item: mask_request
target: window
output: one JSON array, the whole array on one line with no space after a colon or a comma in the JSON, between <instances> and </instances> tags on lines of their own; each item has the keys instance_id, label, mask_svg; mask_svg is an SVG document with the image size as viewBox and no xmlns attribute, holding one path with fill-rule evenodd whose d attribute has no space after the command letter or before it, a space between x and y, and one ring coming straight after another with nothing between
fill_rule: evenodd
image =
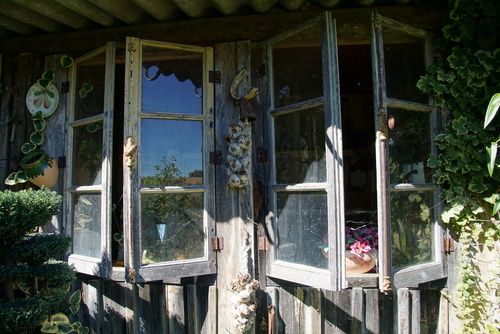
<instances>
[{"instance_id":1,"label":"window","mask_svg":"<svg viewBox=\"0 0 500 334\"><path fill-rule=\"evenodd\" d=\"M370 39L370 21L358 21L354 30L352 24L343 22L339 31L329 13L295 29L265 41L268 69L267 88L269 93L268 118L272 161L269 174L271 217L267 222L272 246L269 253L268 274L272 277L336 291L358 281L365 286L378 284L381 290L393 287L411 286L445 276L441 248L443 232L438 223L437 188L431 172L425 165L429 153L435 149L432 140L437 128L437 113L429 97L419 92L415 85L429 63L430 38L426 33L375 15ZM377 264L364 274L345 266L348 253L346 232L367 227L378 231Z\"/></svg>"},{"instance_id":2,"label":"window","mask_svg":"<svg viewBox=\"0 0 500 334\"><path fill-rule=\"evenodd\" d=\"M69 258L79 272L106 277L122 272L129 281L149 281L213 273L215 269L213 254L209 249L209 237L215 234L213 190L214 168L208 162L208 152L213 149L213 89L208 82L208 72L213 66L213 53L211 48L193 47L128 38L125 53L115 58L115 47L112 43L76 60L72 69L69 132L69 168L67 181L68 187L68 221L72 222L73 251ZM115 69L120 80L115 80Z\"/></svg>"}]
</instances>

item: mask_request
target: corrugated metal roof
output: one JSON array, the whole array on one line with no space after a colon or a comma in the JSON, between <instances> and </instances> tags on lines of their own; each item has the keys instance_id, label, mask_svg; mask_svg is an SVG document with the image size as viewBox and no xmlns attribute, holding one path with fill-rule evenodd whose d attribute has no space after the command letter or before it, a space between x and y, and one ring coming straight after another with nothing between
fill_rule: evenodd
<instances>
[{"instance_id":1,"label":"corrugated metal roof","mask_svg":"<svg viewBox=\"0 0 500 334\"><path fill-rule=\"evenodd\" d=\"M367 6L380 6L446 2L442 0L296 0L0 0L0 37L7 37L26 36L69 31L80 31L94 29L136 25L158 22L166 22L185 19L252 14L289 11L297 11L322 8L326 9Z\"/></svg>"}]
</instances>

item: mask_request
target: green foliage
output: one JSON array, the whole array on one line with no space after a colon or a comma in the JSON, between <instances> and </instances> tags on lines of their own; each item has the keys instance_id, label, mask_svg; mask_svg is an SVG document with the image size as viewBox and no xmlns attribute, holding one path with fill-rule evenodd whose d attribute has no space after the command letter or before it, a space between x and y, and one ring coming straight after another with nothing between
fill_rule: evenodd
<instances>
[{"instance_id":1,"label":"green foliage","mask_svg":"<svg viewBox=\"0 0 500 334\"><path fill-rule=\"evenodd\" d=\"M61 203L61 197L51 190L43 189L37 191L30 189L14 192L7 190L0 193L0 301L0 333L30 333L40 326L50 313L57 308L65 300L70 283L74 278L74 269L65 262L53 259L65 253L70 243L70 239L60 235L29 234L32 230L45 224L53 215L58 214Z\"/></svg>"},{"instance_id":2,"label":"green foliage","mask_svg":"<svg viewBox=\"0 0 500 334\"><path fill-rule=\"evenodd\" d=\"M143 233L144 261L149 262L168 261L181 259L185 257L193 258L203 256L203 242L196 242L203 239L203 196L197 193L182 193L178 194L162 194L144 195L141 199L143 210L143 225L154 227ZM154 166L157 172L154 177L149 177L142 180L144 186L157 186L161 185L178 186L187 184L187 179L183 177L180 170L177 166L175 156L168 159L163 157L161 166ZM164 227L164 235L160 238L157 227Z\"/></svg>"},{"instance_id":3,"label":"green foliage","mask_svg":"<svg viewBox=\"0 0 500 334\"><path fill-rule=\"evenodd\" d=\"M30 298L28 299L18 299L8 302L0 303L0 319L2 320L0 324L0 330L4 333L26 333L27 329L36 328L38 327L40 323L44 321L50 308L50 305L42 299L38 298Z\"/></svg>"},{"instance_id":4,"label":"green foliage","mask_svg":"<svg viewBox=\"0 0 500 334\"><path fill-rule=\"evenodd\" d=\"M51 235L35 235L22 241L11 248L10 253L12 257L17 259L18 262L25 263L30 266L31 266L43 263L50 259L65 253L67 251L71 241L69 237L59 234L55 234Z\"/></svg>"},{"instance_id":5,"label":"green foliage","mask_svg":"<svg viewBox=\"0 0 500 334\"><path fill-rule=\"evenodd\" d=\"M440 152L437 156L431 156L427 163L429 167L435 168L435 178L444 187L441 195L446 205L441 217L458 236L462 244L460 263L462 283L458 286L459 308L457 314L462 322L464 333L480 332L490 321L494 321L489 312L498 311L498 304L494 301L498 285L497 281L489 279L476 263L476 256L486 247L492 247L500 240L500 225L496 219L487 219L498 211L498 203L500 188L500 175L493 172L496 163L500 124L494 117L499 102L494 98L493 105L487 108L490 98L500 91L500 44L497 36L500 29L500 2L493 0L450 0L451 9L448 22L443 29L443 36L436 45L447 57L438 61L417 84L420 89L433 95L438 106L446 107L452 114L452 120L435 139ZM490 319L487 321L476 321L479 319Z\"/></svg>"},{"instance_id":6,"label":"green foliage","mask_svg":"<svg viewBox=\"0 0 500 334\"><path fill-rule=\"evenodd\" d=\"M36 190L30 189L14 192L8 190L0 193L0 247L17 243L24 238L25 234L37 227L42 225L50 220L53 215L57 215L60 211L60 207L62 199L60 195L47 189Z\"/></svg>"}]
</instances>

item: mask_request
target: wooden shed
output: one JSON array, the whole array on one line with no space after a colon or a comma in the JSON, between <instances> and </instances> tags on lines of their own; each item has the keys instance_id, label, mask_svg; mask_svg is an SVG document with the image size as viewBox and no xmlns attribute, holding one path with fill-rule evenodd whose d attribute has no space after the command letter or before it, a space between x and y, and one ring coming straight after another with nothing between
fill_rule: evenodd
<instances>
[{"instance_id":1,"label":"wooden shed","mask_svg":"<svg viewBox=\"0 0 500 334\"><path fill-rule=\"evenodd\" d=\"M193 0L3 0L0 5L1 98L0 103L0 176L5 179L18 169L29 148L41 147L59 174L53 189L64 197L64 210L45 230L73 236L68 258L79 274L73 288L83 291L82 307L76 317L94 333L439 333L452 332L454 324L449 319L449 304L440 292L454 283L447 278L452 244L439 220L438 188L425 161L436 149L432 140L440 128L441 114L431 99L414 86L434 57L433 38L441 29L447 2L399 0ZM46 121L45 129L33 127L36 119Z\"/></svg>"}]
</instances>

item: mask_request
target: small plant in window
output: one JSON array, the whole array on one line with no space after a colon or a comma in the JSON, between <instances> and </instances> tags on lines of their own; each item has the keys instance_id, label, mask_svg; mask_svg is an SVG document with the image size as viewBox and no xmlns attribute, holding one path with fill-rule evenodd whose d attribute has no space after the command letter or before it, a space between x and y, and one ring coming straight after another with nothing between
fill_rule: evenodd
<instances>
[{"instance_id":1,"label":"small plant in window","mask_svg":"<svg viewBox=\"0 0 500 334\"><path fill-rule=\"evenodd\" d=\"M345 242L346 258L346 272L349 274L358 274L370 271L376 264L378 241L378 233L376 227L363 226L354 228L347 227L346 230ZM328 257L329 246L328 245L328 237L326 234L321 241L317 242L317 245L321 250L324 256Z\"/></svg>"}]
</instances>

